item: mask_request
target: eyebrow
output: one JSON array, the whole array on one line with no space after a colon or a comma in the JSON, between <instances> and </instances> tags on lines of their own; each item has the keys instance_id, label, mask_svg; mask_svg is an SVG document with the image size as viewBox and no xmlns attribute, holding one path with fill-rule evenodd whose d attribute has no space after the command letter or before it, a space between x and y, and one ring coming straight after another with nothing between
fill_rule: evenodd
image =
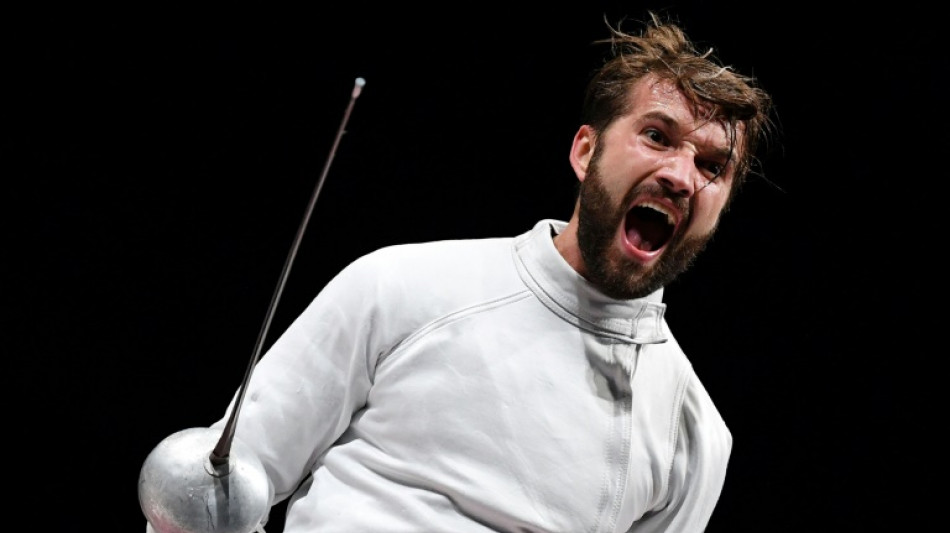
<instances>
[{"instance_id":1,"label":"eyebrow","mask_svg":"<svg viewBox=\"0 0 950 533\"><path fill-rule=\"evenodd\" d=\"M678 134L681 129L679 122L666 113L659 111L650 111L643 115L644 118L657 120L664 123L664 125L670 129L676 130ZM712 156L721 158L727 161L731 161L734 154L734 151L730 145L726 147L715 147L711 149Z\"/></svg>"}]
</instances>

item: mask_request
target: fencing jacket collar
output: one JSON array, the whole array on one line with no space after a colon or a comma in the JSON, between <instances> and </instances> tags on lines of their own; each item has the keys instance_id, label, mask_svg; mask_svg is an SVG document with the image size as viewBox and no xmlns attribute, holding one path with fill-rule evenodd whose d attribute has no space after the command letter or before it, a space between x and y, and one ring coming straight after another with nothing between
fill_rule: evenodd
<instances>
[{"instance_id":1,"label":"fencing jacket collar","mask_svg":"<svg viewBox=\"0 0 950 533\"><path fill-rule=\"evenodd\" d=\"M643 298L628 300L613 299L603 294L592 284L575 271L557 251L551 235L562 232L567 224L563 221L549 219L538 222L531 231L519 237L515 244L516 258L519 273L526 284L546 306L564 319L583 329L640 344L662 343L668 341L663 319L666 306L662 301L663 288Z\"/></svg>"}]
</instances>

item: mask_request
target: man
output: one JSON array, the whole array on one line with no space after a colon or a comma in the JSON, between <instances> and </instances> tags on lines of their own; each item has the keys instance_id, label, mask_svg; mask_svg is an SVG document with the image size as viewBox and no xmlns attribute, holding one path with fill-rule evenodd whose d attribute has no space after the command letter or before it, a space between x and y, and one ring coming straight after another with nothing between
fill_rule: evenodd
<instances>
[{"instance_id":1,"label":"man","mask_svg":"<svg viewBox=\"0 0 950 533\"><path fill-rule=\"evenodd\" d=\"M755 149L767 132L770 97L753 83L696 51L680 29L654 18L639 36L612 29L611 48L615 55L592 78L569 158L581 187L570 221L544 220L515 238L445 241L386 247L358 259L333 278L255 367L235 434L261 459L275 503L289 498L284 529L287 533L346 532L696 532L705 529L722 490L732 443L731 434L664 321L663 287L687 268L715 232L721 215L753 165Z\"/></svg>"}]
</instances>

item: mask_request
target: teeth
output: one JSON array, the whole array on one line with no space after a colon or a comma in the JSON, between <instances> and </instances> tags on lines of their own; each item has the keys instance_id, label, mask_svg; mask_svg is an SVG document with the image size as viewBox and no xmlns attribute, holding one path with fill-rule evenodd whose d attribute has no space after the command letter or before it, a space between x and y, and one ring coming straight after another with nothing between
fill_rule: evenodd
<instances>
[{"instance_id":1,"label":"teeth","mask_svg":"<svg viewBox=\"0 0 950 533\"><path fill-rule=\"evenodd\" d=\"M672 213L666 209L666 207L660 204L649 201L639 204L639 207L643 207L652 209L656 211L665 215L667 219L667 222L671 225L675 225L675 219Z\"/></svg>"}]
</instances>

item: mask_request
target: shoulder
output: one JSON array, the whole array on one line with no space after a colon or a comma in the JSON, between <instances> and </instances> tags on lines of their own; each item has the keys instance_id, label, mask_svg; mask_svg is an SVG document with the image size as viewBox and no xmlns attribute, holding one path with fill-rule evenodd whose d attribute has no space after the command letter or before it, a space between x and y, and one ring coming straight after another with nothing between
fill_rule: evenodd
<instances>
[{"instance_id":1,"label":"shoulder","mask_svg":"<svg viewBox=\"0 0 950 533\"><path fill-rule=\"evenodd\" d=\"M523 289L513 258L513 237L447 240L393 245L381 248L360 257L352 262L337 275L326 288L335 293L345 292L349 300L358 299L374 306L386 306L391 313L394 307L411 307L418 311L422 307L438 312Z\"/></svg>"},{"instance_id":2,"label":"shoulder","mask_svg":"<svg viewBox=\"0 0 950 533\"><path fill-rule=\"evenodd\" d=\"M377 351L384 352L427 324L455 312L525 290L514 264L511 237L485 239L436 241L395 245L378 249L354 260L331 280L315 299L314 309L329 309L343 321L364 323L370 329L376 346L388 347Z\"/></svg>"},{"instance_id":3,"label":"shoulder","mask_svg":"<svg viewBox=\"0 0 950 533\"><path fill-rule=\"evenodd\" d=\"M444 283L457 283L463 280L488 276L495 278L507 268L513 268L512 249L512 237L496 238L447 240L392 245L381 248L358 258L345 268L343 274L347 276L357 276L365 282L371 281L375 284L402 286L420 284L431 287Z\"/></svg>"},{"instance_id":4,"label":"shoulder","mask_svg":"<svg viewBox=\"0 0 950 533\"><path fill-rule=\"evenodd\" d=\"M684 391L681 410L684 428L695 440L694 445L704 448L704 453L724 461L729 456L732 445L732 435L723 417L706 387L682 349L676 342L675 338L671 334L670 341L684 363ZM700 440L697 435L703 435Z\"/></svg>"},{"instance_id":5,"label":"shoulder","mask_svg":"<svg viewBox=\"0 0 950 533\"><path fill-rule=\"evenodd\" d=\"M468 264L472 262L494 261L501 256L510 254L512 237L498 238L466 239L446 240L400 244L387 246L360 257L356 262L375 267L408 267L431 266Z\"/></svg>"},{"instance_id":6,"label":"shoulder","mask_svg":"<svg viewBox=\"0 0 950 533\"><path fill-rule=\"evenodd\" d=\"M649 348L658 352L656 359L668 368L668 375L675 376L677 395L676 402L680 420L684 425L683 429L692 434L703 434L708 441L709 446L718 453L728 455L732 440L731 433L708 391L684 351L670 331L668 324L663 323L668 334L666 342Z\"/></svg>"}]
</instances>

